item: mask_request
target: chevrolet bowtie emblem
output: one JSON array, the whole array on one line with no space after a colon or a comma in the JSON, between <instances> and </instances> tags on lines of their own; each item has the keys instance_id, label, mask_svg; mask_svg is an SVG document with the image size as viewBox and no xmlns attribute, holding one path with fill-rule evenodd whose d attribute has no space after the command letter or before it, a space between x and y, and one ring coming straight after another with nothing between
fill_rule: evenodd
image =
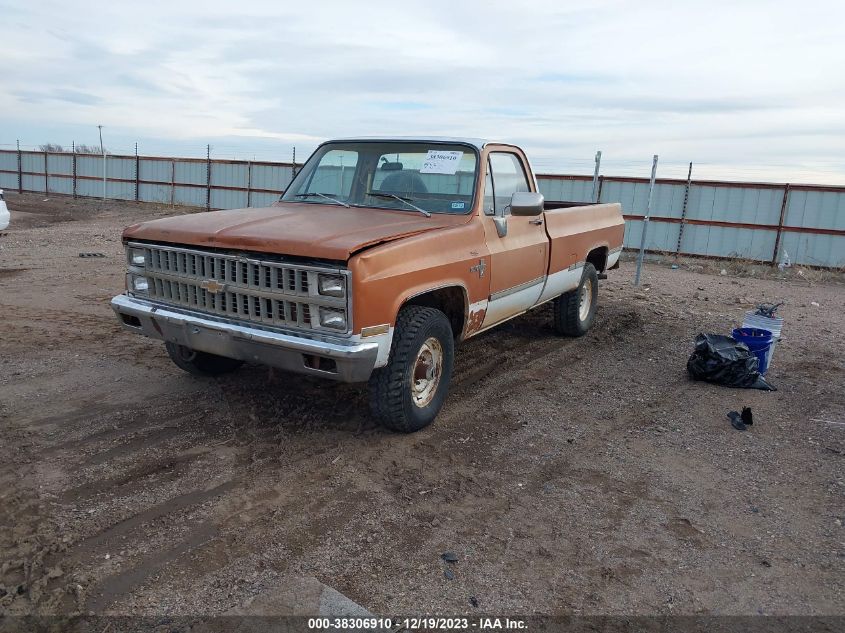
<instances>
[{"instance_id":1,"label":"chevrolet bowtie emblem","mask_svg":"<svg viewBox=\"0 0 845 633\"><path fill-rule=\"evenodd\" d=\"M470 267L470 272L478 272L480 279L484 276L486 268L486 263L482 258L477 265Z\"/></svg>"},{"instance_id":2,"label":"chevrolet bowtie emblem","mask_svg":"<svg viewBox=\"0 0 845 633\"><path fill-rule=\"evenodd\" d=\"M221 283L214 279L206 279L201 282L200 287L204 289L208 292L212 294L216 294L224 290L226 286L225 284Z\"/></svg>"}]
</instances>

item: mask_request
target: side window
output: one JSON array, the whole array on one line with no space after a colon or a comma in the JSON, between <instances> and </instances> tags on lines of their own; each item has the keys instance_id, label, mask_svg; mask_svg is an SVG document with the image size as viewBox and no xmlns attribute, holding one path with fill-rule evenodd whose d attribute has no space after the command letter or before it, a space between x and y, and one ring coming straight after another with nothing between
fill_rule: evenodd
<instances>
[{"instance_id":1,"label":"side window","mask_svg":"<svg viewBox=\"0 0 845 633\"><path fill-rule=\"evenodd\" d=\"M490 154L490 165L492 172L493 203L494 212L504 210L506 214L510 212L506 209L511 201L513 193L531 191L521 162L518 156L510 153L495 152ZM489 209L486 189L485 194L485 212L489 213ZM490 183L490 177L486 181Z\"/></svg>"}]
</instances>

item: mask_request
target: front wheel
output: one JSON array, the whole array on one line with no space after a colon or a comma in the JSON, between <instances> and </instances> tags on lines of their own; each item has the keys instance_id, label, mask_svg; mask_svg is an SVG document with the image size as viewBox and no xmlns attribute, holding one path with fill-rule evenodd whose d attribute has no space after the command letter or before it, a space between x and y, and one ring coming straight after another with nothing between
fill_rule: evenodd
<instances>
[{"instance_id":1,"label":"front wheel","mask_svg":"<svg viewBox=\"0 0 845 633\"><path fill-rule=\"evenodd\" d=\"M554 300L554 327L557 334L576 337L585 335L594 321L598 298L598 276L593 264L587 263L584 267L581 280L577 288L560 296Z\"/></svg>"},{"instance_id":2,"label":"front wheel","mask_svg":"<svg viewBox=\"0 0 845 633\"><path fill-rule=\"evenodd\" d=\"M374 371L369 382L371 411L383 426L395 431L409 433L422 429L433 421L442 407L447 396L454 360L454 339L450 323L445 314L437 309L419 306L409 306L399 311L392 345L387 365Z\"/></svg>"},{"instance_id":3,"label":"front wheel","mask_svg":"<svg viewBox=\"0 0 845 633\"><path fill-rule=\"evenodd\" d=\"M243 361L195 350L191 348L166 341L165 345L169 356L176 365L188 373L201 376L217 376L234 371L242 365Z\"/></svg>"}]
</instances>

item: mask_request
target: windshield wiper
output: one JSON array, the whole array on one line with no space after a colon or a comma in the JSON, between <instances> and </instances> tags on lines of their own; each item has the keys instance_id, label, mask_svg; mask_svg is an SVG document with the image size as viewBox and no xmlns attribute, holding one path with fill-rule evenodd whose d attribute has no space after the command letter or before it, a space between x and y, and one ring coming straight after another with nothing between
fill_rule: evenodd
<instances>
[{"instance_id":1,"label":"windshield wiper","mask_svg":"<svg viewBox=\"0 0 845 633\"><path fill-rule=\"evenodd\" d=\"M389 193L369 191L366 195L385 198L391 198L397 200L418 211L427 217L431 217L431 213L415 205L410 202L411 199Z\"/></svg>"},{"instance_id":2,"label":"windshield wiper","mask_svg":"<svg viewBox=\"0 0 845 633\"><path fill-rule=\"evenodd\" d=\"M302 198L316 196L320 197L335 203L343 206L347 208L351 208L349 204L343 202L323 193L315 192L309 192L297 194L293 197Z\"/></svg>"}]
</instances>

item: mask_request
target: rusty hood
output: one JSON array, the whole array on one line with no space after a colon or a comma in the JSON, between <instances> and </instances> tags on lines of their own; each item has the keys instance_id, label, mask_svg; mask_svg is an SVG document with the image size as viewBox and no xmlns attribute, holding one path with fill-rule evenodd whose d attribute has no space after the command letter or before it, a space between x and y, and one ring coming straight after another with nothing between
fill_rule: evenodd
<instances>
[{"instance_id":1,"label":"rusty hood","mask_svg":"<svg viewBox=\"0 0 845 633\"><path fill-rule=\"evenodd\" d=\"M128 227L123 234L124 240L139 240L207 247L251 251L345 261L354 253L367 247L423 232L465 224L470 218L465 215L434 214L428 218L414 211L401 211L364 207L346 207L320 204L279 202L270 207L224 210L177 216L144 222Z\"/></svg>"}]
</instances>

